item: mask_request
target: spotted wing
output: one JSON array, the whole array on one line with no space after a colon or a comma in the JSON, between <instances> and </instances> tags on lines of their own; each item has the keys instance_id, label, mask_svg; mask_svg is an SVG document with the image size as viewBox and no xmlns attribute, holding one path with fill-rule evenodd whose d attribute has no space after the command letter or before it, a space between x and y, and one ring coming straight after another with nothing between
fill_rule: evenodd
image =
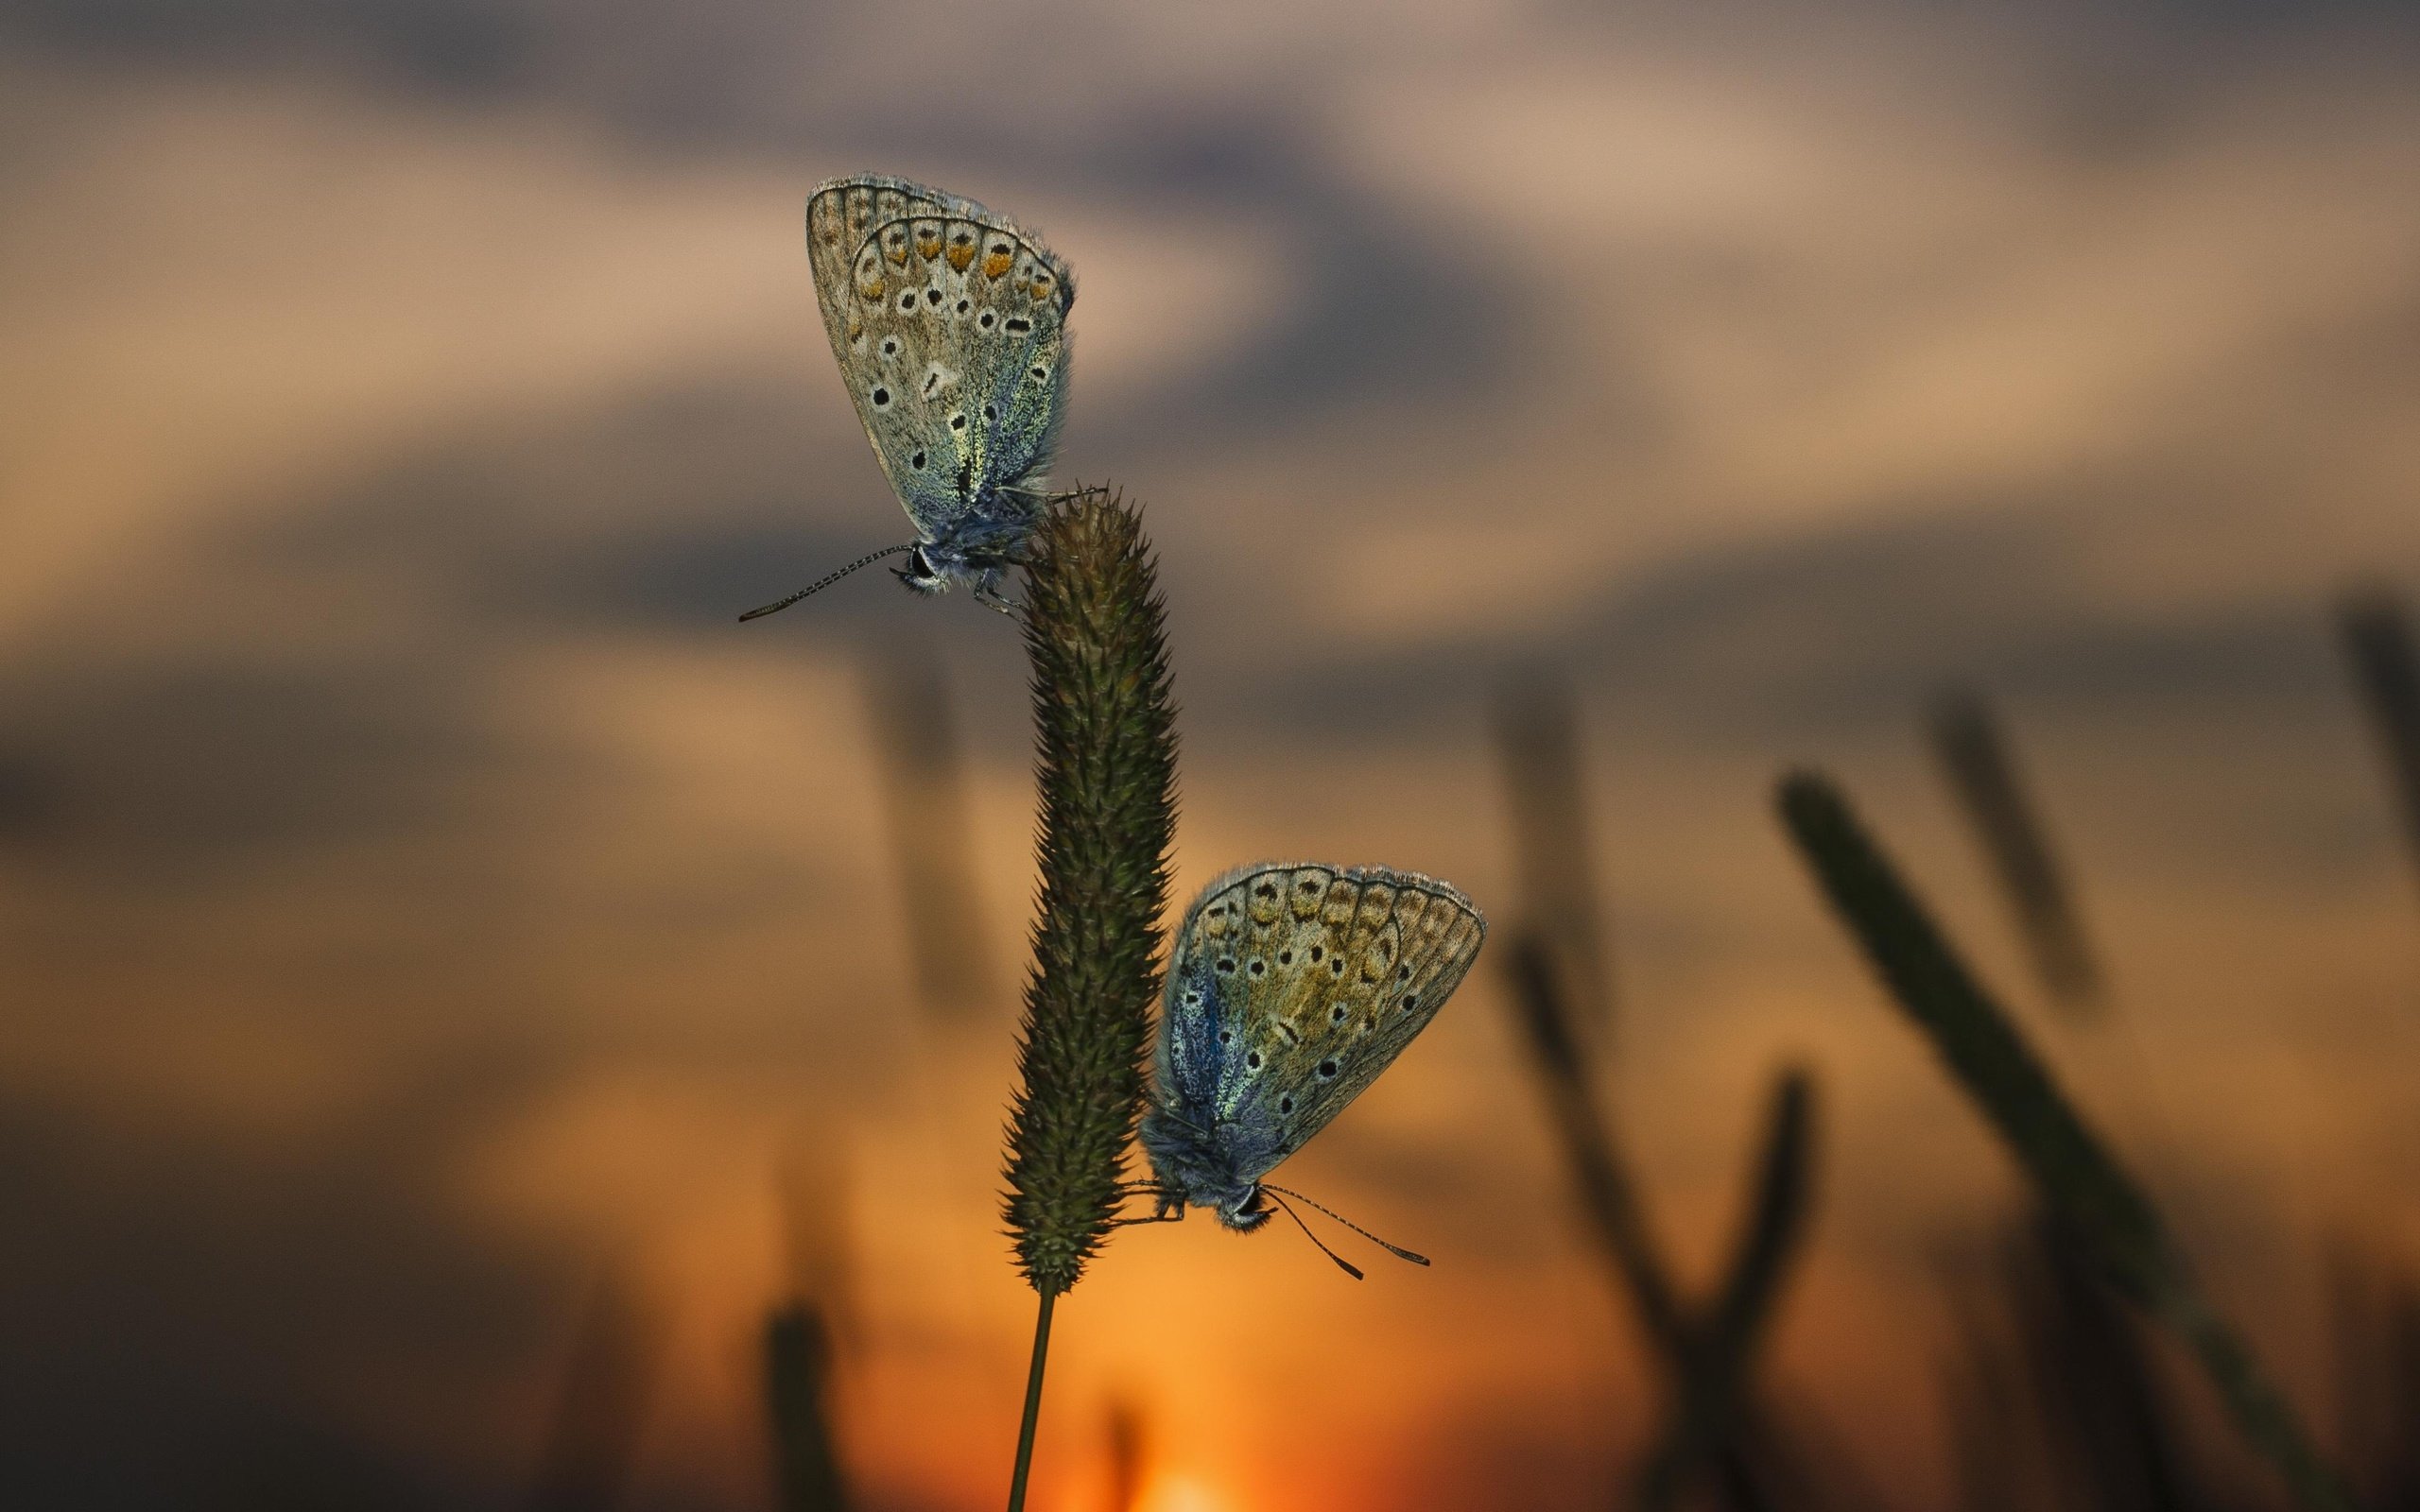
<instances>
[{"instance_id":1,"label":"spotted wing","mask_svg":"<svg viewBox=\"0 0 2420 1512\"><path fill-rule=\"evenodd\" d=\"M1046 468L1063 409L1068 360L1065 317L1074 298L1070 270L1033 237L971 201L891 180L853 180L819 193L808 210L819 295L841 371L879 460L924 540L932 541L1004 487L1027 482ZM838 269L838 300L823 257L856 221L861 204L870 217L849 261Z\"/></svg>"},{"instance_id":2,"label":"spotted wing","mask_svg":"<svg viewBox=\"0 0 2420 1512\"><path fill-rule=\"evenodd\" d=\"M806 229L810 268L821 312L837 356L846 362L845 332L853 266L858 250L875 228L892 220L936 215L977 219L993 218L976 202L901 179L863 175L833 180L818 186L807 202Z\"/></svg>"},{"instance_id":3,"label":"spotted wing","mask_svg":"<svg viewBox=\"0 0 2420 1512\"><path fill-rule=\"evenodd\" d=\"M1302 1146L1377 1076L1429 1022L1467 972L1485 936L1485 919L1465 896L1447 885L1415 873L1312 865L1260 865L1220 877L1196 900L1180 929L1168 977L1157 1071L1163 1097L1196 1124L1205 1117L1240 1175L1254 1180Z\"/></svg>"}]
</instances>

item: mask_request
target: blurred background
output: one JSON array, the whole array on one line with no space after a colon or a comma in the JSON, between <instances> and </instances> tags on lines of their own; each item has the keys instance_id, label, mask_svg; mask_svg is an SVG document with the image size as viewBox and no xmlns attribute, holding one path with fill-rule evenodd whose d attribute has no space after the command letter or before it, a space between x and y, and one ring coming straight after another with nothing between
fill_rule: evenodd
<instances>
[{"instance_id":1,"label":"blurred background","mask_svg":"<svg viewBox=\"0 0 2420 1512\"><path fill-rule=\"evenodd\" d=\"M2045 1053L2165 1202L2215 1292L2330 1446L2359 1459L2382 1377L2358 1308L2420 1262L2420 890L2360 667L2394 681L2394 593L2420 588L2420 28L2402 5L1562 3L883 6L612 0L0 0L0 1500L11 1507L754 1509L818 1505L818 1433L856 1506L936 1511L999 1504L1032 1318L995 1208L1034 822L1014 628L959 594L925 604L872 572L759 625L733 615L907 533L838 383L804 265L803 201L820 179L873 170L942 184L1035 226L1079 272L1074 396L1059 477L1127 487L1161 549L1185 743L1178 891L1264 856L1382 863L1453 879L1498 920L1562 930L1599 1101L1683 1288L1712 1287L1751 1185L1774 1076L1798 1066L1819 1092L1808 1213L1756 1375L1865 1506L2083 1504L1992 1470L1991 1308L2028 1204L2004 1154L1877 989L1772 819L1771 782L1798 761L1839 776ZM1286 1176L1435 1265L1345 1280L1295 1233L1186 1225L1121 1233L1058 1315L1035 1504L1073 1512L1605 1506L1658 1434L1659 1368L1582 1223L1498 959L1484 959L1448 1012ZM2154 1349L2145 1366L2181 1448L2234 1505L2270 1504L2195 1384Z\"/></svg>"}]
</instances>

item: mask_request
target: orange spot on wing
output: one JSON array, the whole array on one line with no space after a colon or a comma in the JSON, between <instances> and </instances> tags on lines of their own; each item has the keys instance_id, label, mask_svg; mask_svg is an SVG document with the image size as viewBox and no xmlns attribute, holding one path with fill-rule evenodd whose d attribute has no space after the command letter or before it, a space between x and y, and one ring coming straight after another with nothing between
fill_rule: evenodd
<instances>
[{"instance_id":1,"label":"orange spot on wing","mask_svg":"<svg viewBox=\"0 0 2420 1512\"><path fill-rule=\"evenodd\" d=\"M964 272L971 264L975 254L975 249L970 245L953 245L948 250L947 257L950 264L956 271Z\"/></svg>"},{"instance_id":2,"label":"orange spot on wing","mask_svg":"<svg viewBox=\"0 0 2420 1512\"><path fill-rule=\"evenodd\" d=\"M925 230L920 229L917 232L915 240L916 249L920 257L929 260L938 256L941 244L941 234L938 229Z\"/></svg>"},{"instance_id":3,"label":"orange spot on wing","mask_svg":"<svg viewBox=\"0 0 2420 1512\"><path fill-rule=\"evenodd\" d=\"M989 279L997 279L1008 273L1013 265L1012 255L1003 252L994 252L986 256L983 268L984 276Z\"/></svg>"}]
</instances>

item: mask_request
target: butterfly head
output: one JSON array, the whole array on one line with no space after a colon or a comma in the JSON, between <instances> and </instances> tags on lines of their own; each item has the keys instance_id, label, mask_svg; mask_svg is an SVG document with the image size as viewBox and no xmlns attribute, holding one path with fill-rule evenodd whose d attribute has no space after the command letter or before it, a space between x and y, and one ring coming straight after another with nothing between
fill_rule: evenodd
<instances>
[{"instance_id":1,"label":"butterfly head","mask_svg":"<svg viewBox=\"0 0 2420 1512\"><path fill-rule=\"evenodd\" d=\"M1217 1204L1214 1209L1220 1223L1239 1233L1251 1233L1268 1222L1273 1211L1267 1194L1255 1181L1228 1200Z\"/></svg>"},{"instance_id":2,"label":"butterfly head","mask_svg":"<svg viewBox=\"0 0 2420 1512\"><path fill-rule=\"evenodd\" d=\"M1023 514L995 519L977 515L957 524L930 540L921 540L908 546L907 565L892 571L901 583L923 594L938 594L956 583L972 584L978 598L992 601L1004 573L1021 563L1032 526L1030 519Z\"/></svg>"}]
</instances>

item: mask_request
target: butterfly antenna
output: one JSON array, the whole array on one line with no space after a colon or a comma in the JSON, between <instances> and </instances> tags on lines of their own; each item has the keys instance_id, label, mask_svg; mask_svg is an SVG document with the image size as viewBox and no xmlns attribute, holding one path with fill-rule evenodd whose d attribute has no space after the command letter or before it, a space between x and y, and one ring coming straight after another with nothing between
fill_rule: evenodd
<instances>
[{"instance_id":1,"label":"butterfly antenna","mask_svg":"<svg viewBox=\"0 0 2420 1512\"><path fill-rule=\"evenodd\" d=\"M912 550L915 543L908 543L873 553L829 575L807 587L778 601L756 608L738 616L738 620L743 623L779 611L829 586L855 572L886 557Z\"/></svg>"},{"instance_id":2,"label":"butterfly antenna","mask_svg":"<svg viewBox=\"0 0 2420 1512\"><path fill-rule=\"evenodd\" d=\"M1264 1182L1261 1188L1273 1194L1279 1193L1301 1201L1357 1232L1401 1259L1424 1266L1429 1266L1432 1263L1426 1257L1384 1240L1316 1201L1289 1189L1275 1188Z\"/></svg>"},{"instance_id":3,"label":"butterfly antenna","mask_svg":"<svg viewBox=\"0 0 2420 1512\"><path fill-rule=\"evenodd\" d=\"M1275 1195L1274 1189L1263 1184L1261 1191L1271 1193L1272 1200L1293 1219L1314 1245L1356 1280L1365 1280L1364 1273L1339 1255L1317 1236L1283 1198Z\"/></svg>"}]
</instances>

